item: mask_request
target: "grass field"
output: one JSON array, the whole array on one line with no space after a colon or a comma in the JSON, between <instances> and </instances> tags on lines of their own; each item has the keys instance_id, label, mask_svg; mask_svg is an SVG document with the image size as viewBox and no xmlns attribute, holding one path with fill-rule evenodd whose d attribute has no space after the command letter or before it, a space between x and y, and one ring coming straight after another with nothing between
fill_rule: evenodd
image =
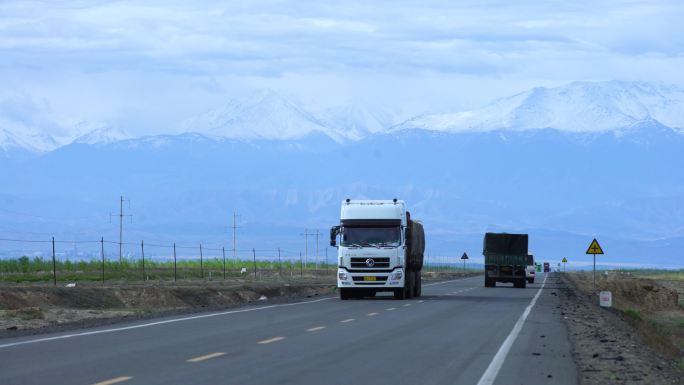
<instances>
[{"instance_id":1,"label":"grass field","mask_svg":"<svg viewBox=\"0 0 684 385\"><path fill-rule=\"evenodd\" d=\"M663 280L684 281L684 269L676 270L667 270L645 269L637 269L633 270L627 270L625 271L639 277L655 279L659 280Z\"/></svg>"},{"instance_id":2,"label":"grass field","mask_svg":"<svg viewBox=\"0 0 684 385\"><path fill-rule=\"evenodd\" d=\"M53 283L56 276L57 283L84 282L102 282L157 281L192 280L220 280L225 278L248 278L265 279L279 277L290 277L334 275L337 269L337 265L289 260L238 260L226 259L225 266L222 259L214 258L199 260L178 259L174 264L174 260L145 260L144 265L142 259L105 260L103 264L102 260L59 260L55 261L55 274L53 274L53 263L50 259L21 257L22 258L0 260L0 283L37 283ZM462 271L462 267L443 265L425 265L424 271Z\"/></svg>"}]
</instances>

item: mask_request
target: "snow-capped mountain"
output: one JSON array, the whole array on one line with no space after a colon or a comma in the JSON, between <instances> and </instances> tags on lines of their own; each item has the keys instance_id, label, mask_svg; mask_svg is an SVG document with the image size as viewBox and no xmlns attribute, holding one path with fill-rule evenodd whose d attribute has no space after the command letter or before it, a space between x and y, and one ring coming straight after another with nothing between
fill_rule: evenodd
<instances>
[{"instance_id":1,"label":"snow-capped mountain","mask_svg":"<svg viewBox=\"0 0 684 385\"><path fill-rule=\"evenodd\" d=\"M93 145L102 144L106 144L133 138L134 137L121 128L115 127L107 123L89 123L83 122L78 124L78 130L82 132L85 130L87 133L76 138L73 143Z\"/></svg>"},{"instance_id":2,"label":"snow-capped mountain","mask_svg":"<svg viewBox=\"0 0 684 385\"><path fill-rule=\"evenodd\" d=\"M0 153L7 154L18 151L36 154L47 152L59 147L59 143L51 135L39 131L30 127L18 124L7 120L0 117Z\"/></svg>"},{"instance_id":3,"label":"snow-capped mountain","mask_svg":"<svg viewBox=\"0 0 684 385\"><path fill-rule=\"evenodd\" d=\"M195 132L210 136L237 139L252 140L256 139L271 140L297 140L312 134L323 134L338 142L342 142L345 138L334 130L327 127L295 101L271 90L264 90L253 93L244 98L233 99L223 106L209 111L184 122L182 128L184 132Z\"/></svg>"},{"instance_id":4,"label":"snow-capped mountain","mask_svg":"<svg viewBox=\"0 0 684 385\"><path fill-rule=\"evenodd\" d=\"M554 88L536 88L508 97L497 100L490 104L481 108L450 113L424 115L409 120L394 128L395 130L416 128L448 132L483 132L502 129L513 130L525 130L549 128L573 132L600 132L629 129L644 122L654 121L667 127L684 130L684 89L677 87L644 83L611 81L609 82L575 82L568 85Z\"/></svg>"},{"instance_id":5,"label":"snow-capped mountain","mask_svg":"<svg viewBox=\"0 0 684 385\"><path fill-rule=\"evenodd\" d=\"M321 112L316 114L321 122L345 137L352 140L359 140L374 134L383 132L397 123L395 120L395 115L379 108L371 108L354 103L352 104L329 108Z\"/></svg>"}]
</instances>

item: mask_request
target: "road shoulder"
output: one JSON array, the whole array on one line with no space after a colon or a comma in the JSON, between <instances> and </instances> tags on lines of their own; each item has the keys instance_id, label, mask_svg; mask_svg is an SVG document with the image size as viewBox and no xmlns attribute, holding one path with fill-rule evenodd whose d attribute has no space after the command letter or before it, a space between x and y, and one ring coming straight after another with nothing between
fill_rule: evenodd
<instances>
[{"instance_id":1,"label":"road shoulder","mask_svg":"<svg viewBox=\"0 0 684 385\"><path fill-rule=\"evenodd\" d=\"M573 349L573 355L579 371L580 384L587 385L612 384L683 384L682 375L670 361L661 357L644 343L630 326L612 311L600 308L596 302L576 289L570 280L561 276L557 292L560 297L560 315L567 326Z\"/></svg>"}]
</instances>

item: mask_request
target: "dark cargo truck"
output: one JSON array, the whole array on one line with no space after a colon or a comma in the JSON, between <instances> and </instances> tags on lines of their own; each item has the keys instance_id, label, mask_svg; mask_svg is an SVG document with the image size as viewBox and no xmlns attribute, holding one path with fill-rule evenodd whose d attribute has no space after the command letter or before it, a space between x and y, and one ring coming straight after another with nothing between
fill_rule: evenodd
<instances>
[{"instance_id":1,"label":"dark cargo truck","mask_svg":"<svg viewBox=\"0 0 684 385\"><path fill-rule=\"evenodd\" d=\"M528 253L528 234L486 233L484 239L483 250L483 254L485 258L485 287L495 287L497 282L512 282L516 288L525 288L527 283L526 276L526 272Z\"/></svg>"}]
</instances>

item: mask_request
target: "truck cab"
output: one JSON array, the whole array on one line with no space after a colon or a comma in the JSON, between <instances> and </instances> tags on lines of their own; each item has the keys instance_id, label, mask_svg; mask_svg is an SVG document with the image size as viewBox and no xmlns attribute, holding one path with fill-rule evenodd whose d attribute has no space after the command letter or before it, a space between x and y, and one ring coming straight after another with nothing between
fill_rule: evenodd
<instances>
[{"instance_id":1,"label":"truck cab","mask_svg":"<svg viewBox=\"0 0 684 385\"><path fill-rule=\"evenodd\" d=\"M379 292L392 292L397 300L421 295L421 282L420 271L422 266L424 243L423 229L421 224L412 220L404 202L400 200L355 200L347 199L341 203L340 224L331 229L331 246L338 247L338 261L337 284L341 299L345 300L352 297L374 296ZM416 249L420 249L420 255L415 254Z\"/></svg>"}]
</instances>

